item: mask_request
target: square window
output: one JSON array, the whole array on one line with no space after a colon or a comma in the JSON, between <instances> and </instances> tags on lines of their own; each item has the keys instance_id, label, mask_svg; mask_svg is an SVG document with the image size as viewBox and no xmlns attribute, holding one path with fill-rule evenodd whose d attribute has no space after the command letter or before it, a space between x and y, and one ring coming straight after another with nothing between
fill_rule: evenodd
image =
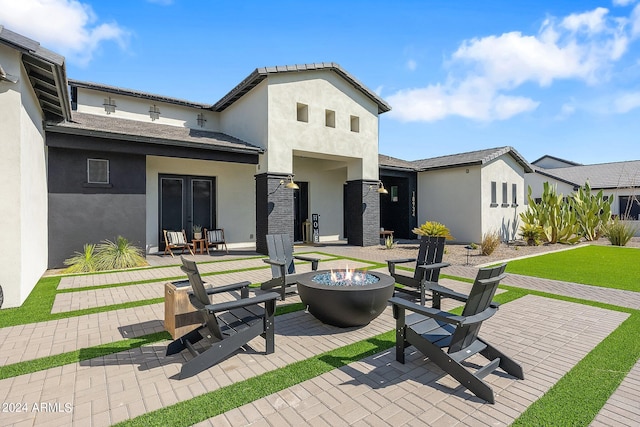
<instances>
[{"instance_id":1,"label":"square window","mask_svg":"<svg viewBox=\"0 0 640 427\"><path fill-rule=\"evenodd\" d=\"M325 110L325 126L328 127L335 128L335 111L329 110Z\"/></svg>"},{"instance_id":2,"label":"square window","mask_svg":"<svg viewBox=\"0 0 640 427\"><path fill-rule=\"evenodd\" d=\"M109 161L104 159L87 159L87 183L105 184L109 184Z\"/></svg>"},{"instance_id":3,"label":"square window","mask_svg":"<svg viewBox=\"0 0 640 427\"><path fill-rule=\"evenodd\" d=\"M308 105L300 103L297 103L297 121L302 122L308 122Z\"/></svg>"},{"instance_id":4,"label":"square window","mask_svg":"<svg viewBox=\"0 0 640 427\"><path fill-rule=\"evenodd\" d=\"M358 116L352 116L354 115L350 116L350 130L353 132L358 132L360 131L359 118Z\"/></svg>"}]
</instances>

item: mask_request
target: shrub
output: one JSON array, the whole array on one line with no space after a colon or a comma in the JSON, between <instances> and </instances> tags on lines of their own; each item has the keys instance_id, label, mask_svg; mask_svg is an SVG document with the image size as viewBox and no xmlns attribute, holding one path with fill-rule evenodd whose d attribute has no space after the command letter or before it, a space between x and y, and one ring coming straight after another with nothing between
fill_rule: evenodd
<instances>
[{"instance_id":1,"label":"shrub","mask_svg":"<svg viewBox=\"0 0 640 427\"><path fill-rule=\"evenodd\" d=\"M391 249L395 246L395 242L393 240L391 236L388 236L385 240L385 245L386 249Z\"/></svg>"},{"instance_id":2,"label":"shrub","mask_svg":"<svg viewBox=\"0 0 640 427\"><path fill-rule=\"evenodd\" d=\"M96 271L96 256L95 252L96 244L85 244L83 248L83 252L74 252L74 255L63 262L69 267L64 270L65 273L79 273Z\"/></svg>"},{"instance_id":3,"label":"shrub","mask_svg":"<svg viewBox=\"0 0 640 427\"><path fill-rule=\"evenodd\" d=\"M520 227L520 234L522 238L526 241L529 246L535 246L539 245L544 234L541 227L537 225L525 223Z\"/></svg>"},{"instance_id":4,"label":"shrub","mask_svg":"<svg viewBox=\"0 0 640 427\"><path fill-rule=\"evenodd\" d=\"M97 246L96 265L97 269L102 270L107 270L128 268L147 265L142 252L139 248L129 243L127 239L119 235L115 242L108 240L104 240Z\"/></svg>"},{"instance_id":5,"label":"shrub","mask_svg":"<svg viewBox=\"0 0 640 427\"><path fill-rule=\"evenodd\" d=\"M453 236L451 236L450 231L445 225L438 222L432 221L427 221L418 228L413 228L413 233L420 235L429 236L444 237L449 240L454 240Z\"/></svg>"},{"instance_id":6,"label":"shrub","mask_svg":"<svg viewBox=\"0 0 640 427\"><path fill-rule=\"evenodd\" d=\"M635 227L623 222L616 218L608 223L603 230L604 235L608 238L612 245L617 246L625 246L634 235L636 231Z\"/></svg>"},{"instance_id":7,"label":"shrub","mask_svg":"<svg viewBox=\"0 0 640 427\"><path fill-rule=\"evenodd\" d=\"M556 187L545 182L542 196L539 203L532 199L531 194L531 187L528 188L528 206L527 210L519 215L523 223L536 226L540 226L546 240L552 243L568 243L572 244L578 242L580 238L578 234L580 230L577 223L575 211L570 208L569 204L565 202L562 194L558 194Z\"/></svg>"},{"instance_id":8,"label":"shrub","mask_svg":"<svg viewBox=\"0 0 640 427\"><path fill-rule=\"evenodd\" d=\"M498 231L494 230L495 231L490 231L484 234L482 239L481 246L481 254L486 256L491 255L494 251L499 245L501 241Z\"/></svg>"}]
</instances>

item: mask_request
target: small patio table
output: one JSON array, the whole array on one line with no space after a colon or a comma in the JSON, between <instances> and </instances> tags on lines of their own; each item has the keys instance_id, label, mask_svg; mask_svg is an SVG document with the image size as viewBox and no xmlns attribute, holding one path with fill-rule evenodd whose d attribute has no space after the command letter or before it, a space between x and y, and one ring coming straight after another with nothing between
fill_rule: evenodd
<instances>
[{"instance_id":1,"label":"small patio table","mask_svg":"<svg viewBox=\"0 0 640 427\"><path fill-rule=\"evenodd\" d=\"M204 254L205 250L205 244L206 240L204 239L193 239L192 241L194 248L194 252L198 247L199 254Z\"/></svg>"}]
</instances>

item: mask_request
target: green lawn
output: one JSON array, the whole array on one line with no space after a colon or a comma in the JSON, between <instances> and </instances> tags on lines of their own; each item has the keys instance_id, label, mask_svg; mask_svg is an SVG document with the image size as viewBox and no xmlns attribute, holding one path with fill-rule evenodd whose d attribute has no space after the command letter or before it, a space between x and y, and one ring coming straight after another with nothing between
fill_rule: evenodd
<instances>
[{"instance_id":1,"label":"green lawn","mask_svg":"<svg viewBox=\"0 0 640 427\"><path fill-rule=\"evenodd\" d=\"M640 292L640 249L634 248L603 246L586 246L580 248L533 257L509 262L506 272L517 274L592 285L604 287Z\"/></svg>"}]
</instances>

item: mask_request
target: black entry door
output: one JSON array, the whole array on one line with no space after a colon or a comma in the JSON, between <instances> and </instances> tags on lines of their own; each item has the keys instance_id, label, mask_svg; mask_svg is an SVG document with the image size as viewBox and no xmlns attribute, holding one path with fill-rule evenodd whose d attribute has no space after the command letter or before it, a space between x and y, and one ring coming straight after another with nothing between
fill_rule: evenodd
<instances>
[{"instance_id":1,"label":"black entry door","mask_svg":"<svg viewBox=\"0 0 640 427\"><path fill-rule=\"evenodd\" d=\"M164 241L163 230L179 231L184 229L189 240L193 235L192 229L193 225L199 225L203 228L211 229L216 228L215 201L215 177L201 177L181 175L160 175L159 180L159 240L161 249L164 249Z\"/></svg>"},{"instance_id":2,"label":"black entry door","mask_svg":"<svg viewBox=\"0 0 640 427\"><path fill-rule=\"evenodd\" d=\"M308 182L295 182L299 186L299 190L294 190L294 241L299 242L303 240L303 222L311 218L309 217L308 196Z\"/></svg>"}]
</instances>

